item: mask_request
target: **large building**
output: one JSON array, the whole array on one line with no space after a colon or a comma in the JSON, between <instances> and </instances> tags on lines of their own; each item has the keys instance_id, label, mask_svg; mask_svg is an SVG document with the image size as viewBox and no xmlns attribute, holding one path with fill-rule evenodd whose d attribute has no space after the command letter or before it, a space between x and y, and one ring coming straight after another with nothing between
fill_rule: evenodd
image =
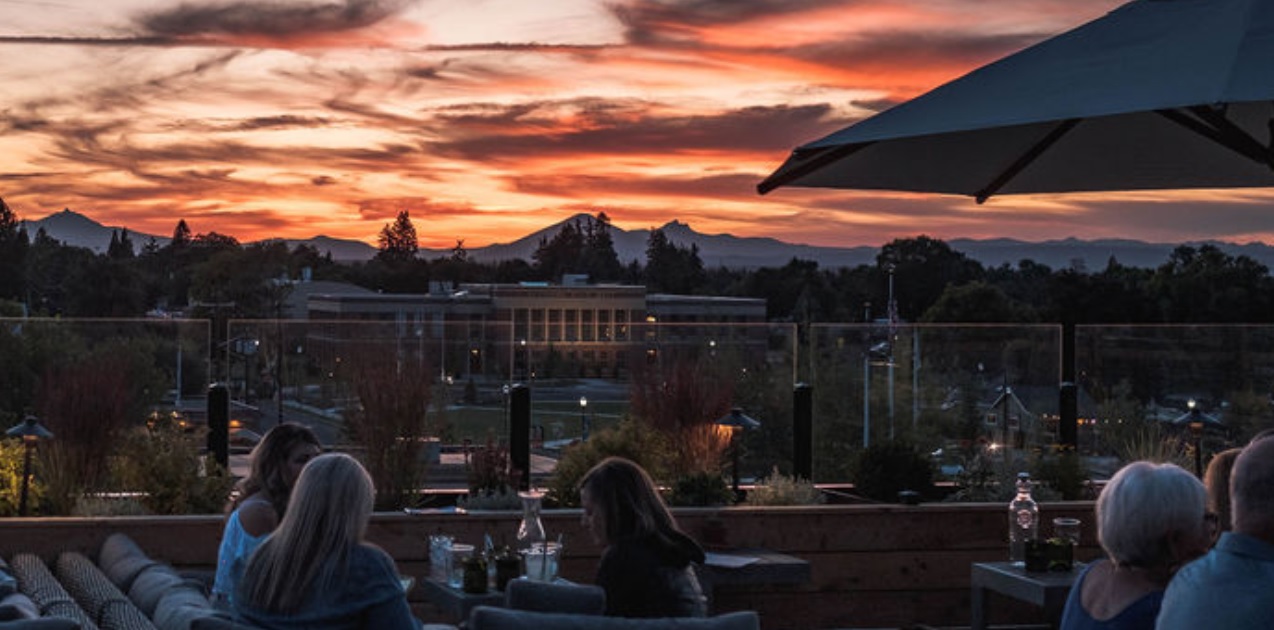
<instances>
[{"instance_id":1,"label":"large building","mask_svg":"<svg viewBox=\"0 0 1274 630\"><path fill-rule=\"evenodd\" d=\"M766 321L764 299L648 294L642 285L591 285L569 277L563 284L535 283L505 284L462 284L456 287L435 287L427 294L326 293L308 296L308 318L314 322L310 341L331 344L356 337L354 330L368 331L372 322L382 323L380 336L392 338L396 351L439 357L441 373L455 377L486 376L519 379L560 376L613 376L624 370L633 353L650 357L672 344L697 342L707 336L737 341L751 337L738 332ZM764 353L764 333L757 335L760 352Z\"/></svg>"}]
</instances>

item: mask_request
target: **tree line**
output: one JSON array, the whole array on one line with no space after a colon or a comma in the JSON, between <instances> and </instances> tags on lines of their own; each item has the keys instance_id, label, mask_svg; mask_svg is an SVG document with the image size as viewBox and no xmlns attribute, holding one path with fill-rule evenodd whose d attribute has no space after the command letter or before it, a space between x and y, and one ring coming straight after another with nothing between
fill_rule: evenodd
<instances>
[{"instance_id":1,"label":"tree line","mask_svg":"<svg viewBox=\"0 0 1274 630\"><path fill-rule=\"evenodd\" d=\"M138 245L125 229L116 232L104 254L60 243L42 231L29 236L12 210L0 198L0 316L137 317L154 310L179 311L193 317L277 318L291 282L307 270L315 280L342 281L384 293L425 293L432 283L477 283L556 282L569 273L587 276L592 283L644 284L650 292L760 298L766 300L769 320L803 322L869 322L889 317L890 284L899 320L929 323L1268 323L1274 320L1274 281L1267 267L1246 256L1231 256L1210 245L1179 245L1158 268L1126 267L1112 257L1103 270L1056 269L1028 260L988 268L937 239L925 236L897 239L882 246L873 264L823 269L816 262L794 258L782 266L751 269L705 268L696 246L675 244L660 229L652 229L643 261L619 261L605 213L568 223L552 237L542 239L531 259L481 263L469 259L462 240L445 256L420 257L416 229L405 209L379 233L377 255L368 262L340 263L308 244L290 248L280 239L243 245L233 237L216 233L193 234L183 219L177 223L170 243L160 246L153 239Z\"/></svg>"}]
</instances>

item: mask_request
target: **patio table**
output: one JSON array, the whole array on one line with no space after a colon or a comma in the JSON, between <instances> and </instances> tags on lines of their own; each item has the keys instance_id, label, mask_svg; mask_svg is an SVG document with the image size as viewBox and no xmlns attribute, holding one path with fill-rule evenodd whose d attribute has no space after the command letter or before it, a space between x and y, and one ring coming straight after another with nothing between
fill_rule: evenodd
<instances>
[{"instance_id":1,"label":"patio table","mask_svg":"<svg viewBox=\"0 0 1274 630\"><path fill-rule=\"evenodd\" d=\"M1059 626L1063 607L1073 583L1084 566L1077 561L1071 571L1030 572L1009 562L981 562L972 564L971 579L971 630L982 630L986 628L987 591L992 591L1042 607L1049 623L1055 628Z\"/></svg>"}]
</instances>

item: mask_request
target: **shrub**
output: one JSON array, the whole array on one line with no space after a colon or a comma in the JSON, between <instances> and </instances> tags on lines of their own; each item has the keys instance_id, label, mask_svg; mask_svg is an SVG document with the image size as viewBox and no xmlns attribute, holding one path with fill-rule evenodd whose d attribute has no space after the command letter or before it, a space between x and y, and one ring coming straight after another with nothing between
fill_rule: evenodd
<instances>
[{"instance_id":1,"label":"shrub","mask_svg":"<svg viewBox=\"0 0 1274 630\"><path fill-rule=\"evenodd\" d=\"M24 467L25 447L21 440L0 438L0 516L17 516L19 511L22 480ZM44 491L38 473L38 459L33 458L32 468L33 478L28 485L28 513L35 514L40 506Z\"/></svg>"},{"instance_id":2,"label":"shrub","mask_svg":"<svg viewBox=\"0 0 1274 630\"><path fill-rule=\"evenodd\" d=\"M549 480L546 501L560 507L579 507L578 484L586 473L595 465L607 457L616 456L627 458L642 466L656 481L666 478L668 451L667 441L659 432L631 419L626 419L614 427L595 432L589 441L572 444L564 449L552 476Z\"/></svg>"},{"instance_id":3,"label":"shrub","mask_svg":"<svg viewBox=\"0 0 1274 630\"><path fill-rule=\"evenodd\" d=\"M735 494L722 475L710 472L696 472L676 478L667 494L668 504L676 506L717 506L734 504Z\"/></svg>"},{"instance_id":4,"label":"shrub","mask_svg":"<svg viewBox=\"0 0 1274 630\"><path fill-rule=\"evenodd\" d=\"M1056 492L1062 500L1079 500L1085 498L1089 477L1088 472L1074 447L1055 445L1046 451L1040 453L1033 463L1031 471L1033 481Z\"/></svg>"},{"instance_id":5,"label":"shrub","mask_svg":"<svg viewBox=\"0 0 1274 630\"><path fill-rule=\"evenodd\" d=\"M200 434L185 431L178 423L164 417L155 417L148 426L135 429L125 437L120 454L113 459L112 475L121 490L141 493L136 500L150 513L166 515L179 514L205 514L222 512L235 480L209 455L200 455ZM103 510L111 514L132 513L128 505L81 499L74 510L82 514Z\"/></svg>"},{"instance_id":6,"label":"shrub","mask_svg":"<svg viewBox=\"0 0 1274 630\"><path fill-rule=\"evenodd\" d=\"M863 451L856 465L854 481L858 493L874 500L892 503L898 501L898 493L904 490L916 491L923 496L930 494L933 483L933 468L930 459L911 444L900 440L876 443Z\"/></svg>"},{"instance_id":7,"label":"shrub","mask_svg":"<svg viewBox=\"0 0 1274 630\"><path fill-rule=\"evenodd\" d=\"M413 504L418 500L417 490L424 485L427 465L422 456L425 442L420 438L430 437L433 428L427 416L432 394L432 367L423 362L394 360L372 351L352 357L352 384L359 401L359 408L347 412L346 423L353 440L364 448L363 461L377 488L376 509L395 511Z\"/></svg>"},{"instance_id":8,"label":"shrub","mask_svg":"<svg viewBox=\"0 0 1274 630\"><path fill-rule=\"evenodd\" d=\"M748 505L762 506L771 505L810 505L823 503L824 497L822 493L812 482L784 475L775 467L772 471L771 475L755 486L747 493L746 501Z\"/></svg>"}]
</instances>

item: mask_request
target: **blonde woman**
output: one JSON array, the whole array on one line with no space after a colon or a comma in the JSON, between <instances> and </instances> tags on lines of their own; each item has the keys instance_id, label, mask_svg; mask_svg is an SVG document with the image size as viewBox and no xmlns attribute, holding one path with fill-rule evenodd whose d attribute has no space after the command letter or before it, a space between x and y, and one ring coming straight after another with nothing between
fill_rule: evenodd
<instances>
[{"instance_id":1,"label":"blonde woman","mask_svg":"<svg viewBox=\"0 0 1274 630\"><path fill-rule=\"evenodd\" d=\"M314 458L305 467L296 484L281 524L253 553L236 592L236 613L247 622L274 630L317 628L332 630L376 629L393 630L418 628L418 624L412 616L393 561L385 552L363 540L373 507L374 489L370 476L358 461L345 454L327 454Z\"/></svg>"}]
</instances>

